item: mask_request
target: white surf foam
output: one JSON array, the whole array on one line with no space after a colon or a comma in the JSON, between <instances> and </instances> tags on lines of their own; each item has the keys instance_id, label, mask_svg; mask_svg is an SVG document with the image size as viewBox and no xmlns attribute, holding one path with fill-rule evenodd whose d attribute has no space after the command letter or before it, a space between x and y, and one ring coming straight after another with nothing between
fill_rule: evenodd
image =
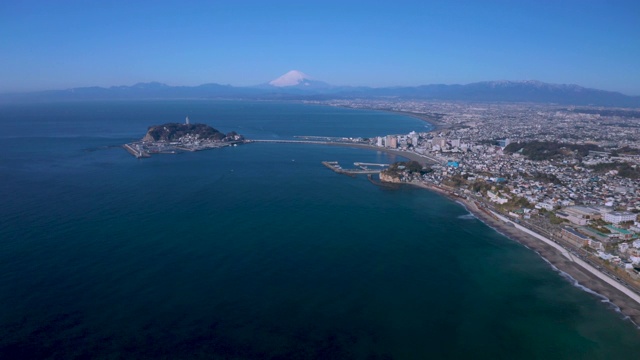
<instances>
[{"instance_id":1,"label":"white surf foam","mask_svg":"<svg viewBox=\"0 0 640 360\"><path fill-rule=\"evenodd\" d=\"M557 272L574 286L585 292L586 292L600 299L601 303L607 303L608 307L609 307L621 315L623 320L627 320L631 322L636 328L640 329L640 326L636 323L628 316L623 313L619 307L611 302L609 298L581 284L574 278L569 274L561 270L554 265L544 257L540 256L544 261L548 263L553 270Z\"/></svg>"},{"instance_id":2,"label":"white surf foam","mask_svg":"<svg viewBox=\"0 0 640 360\"><path fill-rule=\"evenodd\" d=\"M577 280L567 273L561 270L554 265L537 251L533 250L526 245L520 242L513 239L507 235L503 233L488 223L479 218L477 219L481 221L486 225L491 228L498 233L514 241L530 250L534 251L541 258L555 271L559 273L562 277L568 281L574 286L582 290L599 298L602 303L606 303L608 307L616 312L621 316L623 320L626 320L632 323L640 331L640 326L636 323L627 315L623 313L619 307L611 302L609 298L579 283Z\"/></svg>"}]
</instances>

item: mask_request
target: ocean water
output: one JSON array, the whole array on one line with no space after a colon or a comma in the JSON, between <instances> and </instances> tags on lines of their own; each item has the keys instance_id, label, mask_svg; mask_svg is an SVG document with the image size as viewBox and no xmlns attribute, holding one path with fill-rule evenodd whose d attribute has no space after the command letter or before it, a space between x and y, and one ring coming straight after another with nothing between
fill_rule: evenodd
<instances>
[{"instance_id":1,"label":"ocean water","mask_svg":"<svg viewBox=\"0 0 640 360\"><path fill-rule=\"evenodd\" d=\"M419 120L394 114L287 103L182 100L176 101L67 103L0 106L0 200L0 358L104 358L341 359L498 358L635 359L640 352L640 331L601 299L578 288L531 251L501 235L469 215L463 207L428 191L407 187L393 189L376 187L364 177L352 178L332 172L320 164L324 160L338 160L346 166L356 161L387 162L402 160L376 151L328 146L264 143L136 160L119 146L144 135L148 125L185 119L207 123L223 131L235 130L251 138L290 138L296 135L371 136L422 130L429 126Z\"/></svg>"}]
</instances>

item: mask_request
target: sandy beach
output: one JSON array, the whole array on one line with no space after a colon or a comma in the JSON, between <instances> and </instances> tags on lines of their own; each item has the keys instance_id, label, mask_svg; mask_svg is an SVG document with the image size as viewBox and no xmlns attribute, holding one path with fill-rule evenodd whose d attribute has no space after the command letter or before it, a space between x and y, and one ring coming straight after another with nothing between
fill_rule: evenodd
<instances>
[{"instance_id":1,"label":"sandy beach","mask_svg":"<svg viewBox=\"0 0 640 360\"><path fill-rule=\"evenodd\" d=\"M392 149L370 145L353 143L327 143L323 145L336 146L346 147L361 148L371 150L380 151L399 156L403 157L410 160L415 161L423 165L430 164L432 165L438 162L429 157L424 156L413 152Z\"/></svg>"},{"instance_id":2,"label":"sandy beach","mask_svg":"<svg viewBox=\"0 0 640 360\"><path fill-rule=\"evenodd\" d=\"M508 225L478 208L473 201L452 196L447 192L425 184L412 183L416 186L440 193L460 203L477 218L507 237L524 245L539 254L558 270L574 279L566 278L578 286L582 286L600 295L602 301L608 301L638 326L640 323L640 304L636 301L565 256L555 248L513 226Z\"/></svg>"},{"instance_id":3,"label":"sandy beach","mask_svg":"<svg viewBox=\"0 0 640 360\"><path fill-rule=\"evenodd\" d=\"M427 114L422 114L418 113L408 112L389 110L384 110L387 112L393 113L406 116L415 118L423 121L428 123L434 127L431 131L443 129L450 127L450 125L439 121L435 119Z\"/></svg>"}]
</instances>

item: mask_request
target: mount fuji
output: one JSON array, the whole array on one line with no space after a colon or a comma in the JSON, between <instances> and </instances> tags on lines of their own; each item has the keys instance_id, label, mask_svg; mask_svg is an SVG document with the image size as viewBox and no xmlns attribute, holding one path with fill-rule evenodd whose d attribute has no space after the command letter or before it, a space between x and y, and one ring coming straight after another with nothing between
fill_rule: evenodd
<instances>
[{"instance_id":1,"label":"mount fuji","mask_svg":"<svg viewBox=\"0 0 640 360\"><path fill-rule=\"evenodd\" d=\"M322 81L315 80L304 73L300 71L296 70L291 70L285 74L269 82L267 85L278 88L286 88L309 89L326 89L332 86Z\"/></svg>"}]
</instances>

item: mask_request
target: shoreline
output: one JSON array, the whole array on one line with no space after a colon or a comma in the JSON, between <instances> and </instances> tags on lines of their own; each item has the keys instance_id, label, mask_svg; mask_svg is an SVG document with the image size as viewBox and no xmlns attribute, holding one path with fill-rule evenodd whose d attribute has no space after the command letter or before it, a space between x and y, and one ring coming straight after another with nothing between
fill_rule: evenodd
<instances>
[{"instance_id":1,"label":"shoreline","mask_svg":"<svg viewBox=\"0 0 640 360\"><path fill-rule=\"evenodd\" d=\"M640 303L587 269L555 248L530 234L514 226L508 225L477 207L474 202L467 199L454 196L443 190L424 183L407 183L442 195L460 204L475 217L502 235L526 247L536 253L551 266L553 270L577 287L599 298L601 302L609 302L613 308L640 330ZM634 293L635 297L640 297ZM607 276L601 273L603 277Z\"/></svg>"},{"instance_id":2,"label":"shoreline","mask_svg":"<svg viewBox=\"0 0 640 360\"><path fill-rule=\"evenodd\" d=\"M599 298L601 302L608 302L613 309L621 314L640 330L640 301L633 299L608 281L614 281L606 275L595 269L591 272L569 256L565 255L557 249L541 240L542 235L535 233L533 235L517 228L513 222L509 221L510 225L501 220L497 219L495 214L490 215L476 206L474 202L465 198L455 196L446 190L429 184L428 183L405 183L435 192L459 203L476 218L507 238L520 244L535 252L557 272L574 286ZM363 144L347 143L328 143L324 145L358 148L380 151L420 162L422 164L433 164L438 162L425 156L414 153ZM385 110L379 110L415 117L431 124L428 120L415 114ZM438 128L435 123L432 132ZM634 298L639 295L633 293ZM546 239L550 244L553 241ZM600 273L597 276L594 272ZM626 288L624 290L632 291Z\"/></svg>"},{"instance_id":3,"label":"shoreline","mask_svg":"<svg viewBox=\"0 0 640 360\"><path fill-rule=\"evenodd\" d=\"M613 309L621 314L640 330L640 296L620 284L616 283L606 275L578 258L574 258L569 254L563 254L560 246L539 234L527 229L521 230L521 226L507 219L510 225L506 224L504 220L497 218L502 216L494 213L490 214L478 208L473 200L455 196L444 189L425 183L406 183L408 184L432 191L460 204L476 218L507 238L520 244L535 252L557 272L574 286L599 298L603 302L609 302ZM389 110L379 110L395 114L407 116L419 119L433 125L432 131L446 129L449 125L436 121L430 116L409 112ZM401 151L379 148L379 150L414 160L414 158L404 155ZM413 153L414 156L420 157L420 155Z\"/></svg>"},{"instance_id":4,"label":"shoreline","mask_svg":"<svg viewBox=\"0 0 640 360\"><path fill-rule=\"evenodd\" d=\"M434 118L428 115L429 114L424 114L405 111L396 110L382 109L362 107L363 108L356 107L352 107L345 105L338 105L337 107L356 110L362 110L379 111L394 114L406 116L418 119L429 124L433 127L429 132L434 131L445 129L451 126L450 125L433 119ZM326 106L333 106L335 105L330 105L326 104Z\"/></svg>"},{"instance_id":5,"label":"shoreline","mask_svg":"<svg viewBox=\"0 0 640 360\"><path fill-rule=\"evenodd\" d=\"M416 113L403 111L393 110L386 110L370 109L373 110L382 111L395 114L402 115L418 119L423 121L429 124L433 127L429 132L441 130L448 128L450 125L433 119L432 117L425 114Z\"/></svg>"}]
</instances>

